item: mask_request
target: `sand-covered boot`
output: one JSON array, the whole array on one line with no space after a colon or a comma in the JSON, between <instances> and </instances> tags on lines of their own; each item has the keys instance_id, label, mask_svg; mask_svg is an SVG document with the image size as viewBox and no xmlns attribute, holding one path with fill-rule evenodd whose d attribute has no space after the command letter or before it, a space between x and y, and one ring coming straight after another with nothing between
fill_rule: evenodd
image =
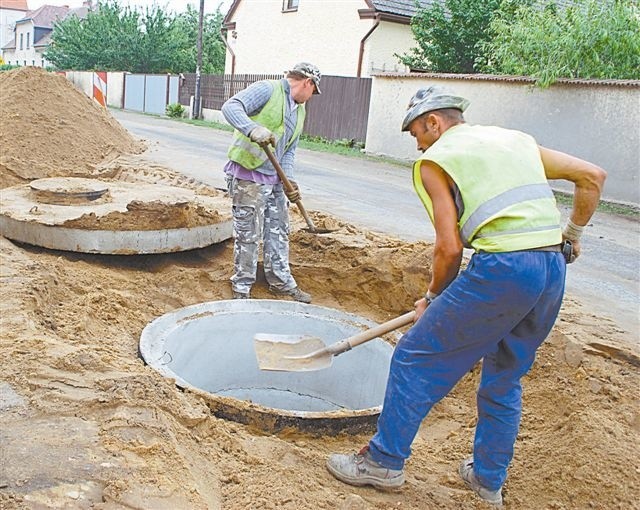
<instances>
[{"instance_id":1,"label":"sand-covered boot","mask_svg":"<svg viewBox=\"0 0 640 510\"><path fill-rule=\"evenodd\" d=\"M492 504L501 506L503 501L502 498L502 490L500 489L494 491L482 486L477 479L473 470L473 456L462 461L459 468L459 473L465 484L477 494L481 498L485 501Z\"/></svg>"},{"instance_id":2,"label":"sand-covered boot","mask_svg":"<svg viewBox=\"0 0 640 510\"><path fill-rule=\"evenodd\" d=\"M389 469L382 466L373 460L370 455L368 446L365 446L359 453L350 455L338 454L332 454L327 461L326 466L330 473L338 479L350 485L359 486L370 485L379 489L394 489L400 487L404 482L404 473L402 469L398 470Z\"/></svg>"}]
</instances>

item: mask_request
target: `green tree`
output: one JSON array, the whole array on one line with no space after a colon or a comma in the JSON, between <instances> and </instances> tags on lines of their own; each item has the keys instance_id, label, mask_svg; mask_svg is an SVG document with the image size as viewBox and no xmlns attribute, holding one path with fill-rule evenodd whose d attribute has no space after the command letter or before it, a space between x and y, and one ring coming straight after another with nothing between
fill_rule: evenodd
<instances>
[{"instance_id":1,"label":"green tree","mask_svg":"<svg viewBox=\"0 0 640 510\"><path fill-rule=\"evenodd\" d=\"M110 70L134 70L140 61L138 56L142 37L139 28L139 13L128 8L122 10L117 2L100 4L97 11L90 11L85 19L80 19L74 15L54 24L51 43L45 52L44 57L58 68L85 70L93 69ZM116 62L122 67L113 66Z\"/></svg>"},{"instance_id":2,"label":"green tree","mask_svg":"<svg viewBox=\"0 0 640 510\"><path fill-rule=\"evenodd\" d=\"M141 73L174 73L194 71L196 66L196 44L198 13L189 6L186 13L178 14L169 13L156 5L141 12L136 8L121 7L116 0L99 3L97 11L90 11L84 20L73 16L54 24L51 44L45 53L45 58L60 69L122 71ZM205 62L203 72L220 72L224 69L225 49L219 35L223 17L219 10L215 14L207 15L203 33Z\"/></svg>"},{"instance_id":3,"label":"green tree","mask_svg":"<svg viewBox=\"0 0 640 510\"><path fill-rule=\"evenodd\" d=\"M434 72L461 73L475 73L474 63L481 53L481 44L489 39L488 28L494 13L500 6L501 0L446 0L442 2L438 1L427 7L418 10L411 22L411 28L417 45L403 55L396 55L402 63L413 69Z\"/></svg>"},{"instance_id":4,"label":"green tree","mask_svg":"<svg viewBox=\"0 0 640 510\"><path fill-rule=\"evenodd\" d=\"M205 15L203 21L203 53L202 72L205 74L220 74L224 72L226 49L221 37L220 31L222 26L223 16L219 8L214 13ZM186 12L180 14L176 20L181 31L185 34L189 41L189 45L185 50L185 58L188 63L183 72L195 72L197 55L196 48L199 12L189 4Z\"/></svg>"},{"instance_id":5,"label":"green tree","mask_svg":"<svg viewBox=\"0 0 640 510\"><path fill-rule=\"evenodd\" d=\"M484 55L479 63L481 71L492 73L533 76L541 87L547 86L560 78L625 79L640 79L640 8L637 0L584 0L566 9L551 7L543 9L528 7L519 7L511 12L503 12L494 17L490 28L491 40L482 47Z\"/></svg>"}]
</instances>

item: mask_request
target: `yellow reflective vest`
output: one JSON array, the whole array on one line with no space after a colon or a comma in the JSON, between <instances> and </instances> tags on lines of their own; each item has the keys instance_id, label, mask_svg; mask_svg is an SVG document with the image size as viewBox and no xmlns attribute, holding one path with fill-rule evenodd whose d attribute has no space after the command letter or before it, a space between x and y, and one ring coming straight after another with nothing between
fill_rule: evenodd
<instances>
[{"instance_id":1,"label":"yellow reflective vest","mask_svg":"<svg viewBox=\"0 0 640 510\"><path fill-rule=\"evenodd\" d=\"M255 122L267 128L274 133L279 142L285 131L284 117L286 110L286 96L283 83L279 80L270 80L273 86L273 91L271 97L258 114L250 117ZM235 129L233 140L228 152L229 159L249 170L253 170L261 166L267 159L266 153L261 147L239 131ZM285 152L302 131L306 114L304 105L298 105L297 123L293 134L285 148Z\"/></svg>"},{"instance_id":2,"label":"yellow reflective vest","mask_svg":"<svg viewBox=\"0 0 640 510\"><path fill-rule=\"evenodd\" d=\"M558 244L562 241L559 212L551 189L546 178L537 143L532 137L522 132L495 127L460 124L448 129L414 164L413 173L414 186L432 221L434 217L432 202L423 185L420 170L422 161L432 161L442 168L457 185L461 198L458 225L460 236L465 247L487 252L506 252L530 249Z\"/></svg>"}]
</instances>

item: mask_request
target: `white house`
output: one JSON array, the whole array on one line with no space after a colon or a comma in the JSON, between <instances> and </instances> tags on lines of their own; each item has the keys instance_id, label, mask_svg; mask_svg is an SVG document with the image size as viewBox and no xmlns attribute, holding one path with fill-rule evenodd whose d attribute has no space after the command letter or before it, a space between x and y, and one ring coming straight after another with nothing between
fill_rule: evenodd
<instances>
[{"instance_id":1,"label":"white house","mask_svg":"<svg viewBox=\"0 0 640 510\"><path fill-rule=\"evenodd\" d=\"M23 18L28 10L28 8L26 0L0 0L0 48L2 48L12 40L14 36L14 29L16 21Z\"/></svg>"},{"instance_id":2,"label":"white house","mask_svg":"<svg viewBox=\"0 0 640 510\"><path fill-rule=\"evenodd\" d=\"M409 23L416 10L416 0L234 0L224 20L227 49L225 74L265 74L282 72L299 61L308 61L316 64L324 75L359 77L368 77L373 73L382 71L401 72L407 70L394 54L403 54L416 44ZM427 6L438 0L419 0L420 6Z\"/></svg>"},{"instance_id":3,"label":"white house","mask_svg":"<svg viewBox=\"0 0 640 510\"><path fill-rule=\"evenodd\" d=\"M54 23L67 17L73 15L84 18L90 8L91 2L87 1L82 7L71 9L67 6L44 5L37 9L29 12L16 21L12 40L2 47L3 58L7 64L23 66L30 66L45 67L50 64L44 58L43 54L50 43L50 39Z\"/></svg>"}]
</instances>

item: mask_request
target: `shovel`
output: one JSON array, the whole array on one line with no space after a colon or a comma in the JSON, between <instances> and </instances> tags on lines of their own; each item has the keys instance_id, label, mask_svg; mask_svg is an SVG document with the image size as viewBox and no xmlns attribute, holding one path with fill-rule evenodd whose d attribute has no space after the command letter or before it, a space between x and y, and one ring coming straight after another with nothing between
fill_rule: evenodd
<instances>
[{"instance_id":1,"label":"shovel","mask_svg":"<svg viewBox=\"0 0 640 510\"><path fill-rule=\"evenodd\" d=\"M260 370L285 371L313 371L330 367L334 357L355 347L413 322L415 315L415 310L357 334L327 346L320 338L307 335L278 335L258 333L254 337L254 346Z\"/></svg>"},{"instance_id":2,"label":"shovel","mask_svg":"<svg viewBox=\"0 0 640 510\"><path fill-rule=\"evenodd\" d=\"M269 147L266 144L263 148L268 158L276 170L278 176L282 182L285 191L289 193L294 191L295 189L286 176L282 168ZM312 221L303 205L301 200L295 201L295 203L306 222L308 227L307 230L312 233L320 234L333 232L332 230L322 229L318 229Z\"/></svg>"}]
</instances>

